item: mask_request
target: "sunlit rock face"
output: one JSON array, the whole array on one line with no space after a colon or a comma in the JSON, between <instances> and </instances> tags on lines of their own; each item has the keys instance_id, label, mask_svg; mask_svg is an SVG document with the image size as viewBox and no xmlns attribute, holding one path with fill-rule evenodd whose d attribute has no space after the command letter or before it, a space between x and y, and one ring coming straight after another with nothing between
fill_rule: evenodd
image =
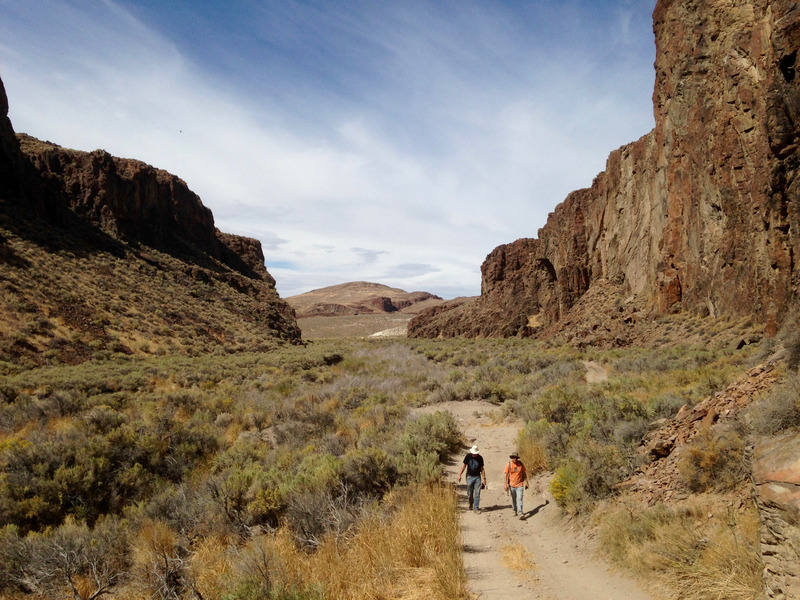
<instances>
[{"instance_id":1,"label":"sunlit rock face","mask_svg":"<svg viewBox=\"0 0 800 600\"><path fill-rule=\"evenodd\" d=\"M532 335L563 320L577 300L599 281L614 283L621 298L633 297L640 306L655 312L697 310L715 315L751 315L772 334L797 303L800 274L795 260L800 234L798 211L798 121L800 117L800 81L794 73L800 39L800 6L788 0L701 0L690 2L659 0L653 15L656 46L654 105L655 128L640 139L609 154L605 171L598 175L590 188L573 192L552 213L536 238L518 240L491 251L482 266L482 297L458 306L448 306L416 318L410 328L410 336L493 335Z\"/></svg>"}]
</instances>

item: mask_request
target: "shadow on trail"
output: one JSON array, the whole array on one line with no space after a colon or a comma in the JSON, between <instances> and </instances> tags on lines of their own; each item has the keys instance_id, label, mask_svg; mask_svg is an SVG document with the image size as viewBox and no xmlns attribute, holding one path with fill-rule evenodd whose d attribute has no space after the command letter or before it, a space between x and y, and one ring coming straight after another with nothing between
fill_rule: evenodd
<instances>
[{"instance_id":1,"label":"shadow on trail","mask_svg":"<svg viewBox=\"0 0 800 600\"><path fill-rule=\"evenodd\" d=\"M545 500L545 502L539 505L527 513L523 513L522 520L526 520L533 516L538 515L539 511L549 504L549 500Z\"/></svg>"}]
</instances>

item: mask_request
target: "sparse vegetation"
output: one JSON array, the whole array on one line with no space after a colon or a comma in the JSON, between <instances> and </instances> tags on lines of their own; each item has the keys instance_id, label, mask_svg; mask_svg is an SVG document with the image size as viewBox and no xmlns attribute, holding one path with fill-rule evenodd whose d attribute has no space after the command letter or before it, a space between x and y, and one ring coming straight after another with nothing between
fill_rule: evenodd
<instances>
[{"instance_id":1,"label":"sparse vegetation","mask_svg":"<svg viewBox=\"0 0 800 600\"><path fill-rule=\"evenodd\" d=\"M692 492L723 491L734 488L745 480L747 469L744 460L744 451L745 441L742 433L730 428L718 430L704 429L682 454L679 471L687 486Z\"/></svg>"},{"instance_id":2,"label":"sparse vegetation","mask_svg":"<svg viewBox=\"0 0 800 600\"><path fill-rule=\"evenodd\" d=\"M526 420L516 444L531 472L554 471L551 490L558 503L573 514L588 515L615 497L617 485L638 467L636 445L653 423L727 385L748 359L748 350L593 350L591 356L569 348L548 348L528 340L407 340L319 341L304 347L284 346L260 353L218 351L195 357L127 355L23 370L3 378L0 388L0 538L0 593L12 596L61 593L86 599L106 585L119 597L317 598L370 598L380 590L388 597L414 597L409 590L425 588L427 597L465 598L453 494L438 483L442 460L464 443L450 414L440 411L413 418L411 408L452 400L482 400L493 417L517 416ZM105 553L114 576L92 581L91 557L77 555L73 575L45 576L22 567L55 543L103 544L113 526L118 544ZM716 434L698 445L686 475L696 475L698 488L719 489L720 474L710 457L737 440ZM608 381L586 385L582 360L600 360L611 371ZM631 517L630 529L648 528L649 512ZM396 529L393 546L385 544L386 532ZM742 540L741 524L734 524L731 535ZM738 474L730 469L731 486Z\"/></svg>"},{"instance_id":3,"label":"sparse vegetation","mask_svg":"<svg viewBox=\"0 0 800 600\"><path fill-rule=\"evenodd\" d=\"M412 419L408 412L436 387L437 367L404 345L378 342L284 348L265 354L216 354L203 357L124 358L28 370L3 379L0 409L0 527L2 538L0 592L9 595L68 595L83 599L105 594L174 598L195 595L234 598L374 597L369 589L412 587L422 582L440 598L464 597L454 496L439 484L441 459L462 446L461 436L450 413L437 412ZM376 546L378 538L394 528L404 528L391 545ZM335 558L340 568L332 570L315 567ZM309 581L307 568L320 576Z\"/></svg>"},{"instance_id":4,"label":"sparse vegetation","mask_svg":"<svg viewBox=\"0 0 800 600\"><path fill-rule=\"evenodd\" d=\"M724 598L732 600L755 600L762 597L762 564L759 559L758 516L754 507L741 511L731 510L724 498L712 496L699 497L667 507L662 504L651 507L640 505L631 500L596 512L594 516L604 547L615 562L672 591L673 597L685 600L704 600L708 598Z\"/></svg>"},{"instance_id":5,"label":"sparse vegetation","mask_svg":"<svg viewBox=\"0 0 800 600\"><path fill-rule=\"evenodd\" d=\"M748 421L756 433L763 435L774 435L791 428L800 427L800 375L790 375L781 385L776 387L769 396L754 405L748 413Z\"/></svg>"}]
</instances>

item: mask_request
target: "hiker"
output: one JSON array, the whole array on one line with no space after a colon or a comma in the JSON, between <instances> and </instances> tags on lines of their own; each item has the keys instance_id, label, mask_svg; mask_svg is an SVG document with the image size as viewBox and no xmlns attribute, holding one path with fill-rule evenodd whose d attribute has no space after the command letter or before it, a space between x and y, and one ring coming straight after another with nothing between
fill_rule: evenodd
<instances>
[{"instance_id":1,"label":"hiker","mask_svg":"<svg viewBox=\"0 0 800 600\"><path fill-rule=\"evenodd\" d=\"M459 483L465 469L467 470L466 479L469 507L470 510L474 510L476 513L480 513L480 491L486 484L486 477L483 458L479 453L478 446L474 445L470 448L470 453L465 456L461 469L458 476Z\"/></svg>"},{"instance_id":2,"label":"hiker","mask_svg":"<svg viewBox=\"0 0 800 600\"><path fill-rule=\"evenodd\" d=\"M516 452L509 455L510 460L504 470L504 485L505 491L510 493L512 507L514 511L514 515L522 519L524 518L523 505L523 496L524 490L529 488L526 469L518 454Z\"/></svg>"}]
</instances>

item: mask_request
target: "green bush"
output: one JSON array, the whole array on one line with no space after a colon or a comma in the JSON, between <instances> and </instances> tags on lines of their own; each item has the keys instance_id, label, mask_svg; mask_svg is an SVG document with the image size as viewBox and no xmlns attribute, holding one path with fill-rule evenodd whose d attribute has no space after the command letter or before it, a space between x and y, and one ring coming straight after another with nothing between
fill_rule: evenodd
<instances>
[{"instance_id":1,"label":"green bush","mask_svg":"<svg viewBox=\"0 0 800 600\"><path fill-rule=\"evenodd\" d=\"M612 495L615 485L624 480L632 470L628 461L617 446L604 444L595 440L587 440L575 444L571 451L576 461L581 464L580 475L577 484L580 490L580 498L587 501L595 501Z\"/></svg>"},{"instance_id":2,"label":"green bush","mask_svg":"<svg viewBox=\"0 0 800 600\"><path fill-rule=\"evenodd\" d=\"M413 454L418 454L422 452L434 452L442 460L458 450L463 446L463 437L452 413L440 411L434 412L436 413L424 415L415 420L409 421L406 425L404 434L401 441L401 448Z\"/></svg>"},{"instance_id":3,"label":"green bush","mask_svg":"<svg viewBox=\"0 0 800 600\"><path fill-rule=\"evenodd\" d=\"M682 480L692 492L721 491L734 488L745 480L747 470L744 460L745 443L741 435L733 429L715 430L708 428L702 430L690 444L683 451L678 465Z\"/></svg>"},{"instance_id":4,"label":"green bush","mask_svg":"<svg viewBox=\"0 0 800 600\"><path fill-rule=\"evenodd\" d=\"M394 486L399 477L397 466L386 452L377 448L367 448L352 451L345 456L342 468L341 480L346 485L349 492L359 496L380 498Z\"/></svg>"},{"instance_id":5,"label":"green bush","mask_svg":"<svg viewBox=\"0 0 800 600\"><path fill-rule=\"evenodd\" d=\"M578 487L578 482L581 476L580 466L572 462L567 462L558 468L555 472L549 486L550 491L558 505L566 508L580 505L580 491Z\"/></svg>"}]
</instances>

